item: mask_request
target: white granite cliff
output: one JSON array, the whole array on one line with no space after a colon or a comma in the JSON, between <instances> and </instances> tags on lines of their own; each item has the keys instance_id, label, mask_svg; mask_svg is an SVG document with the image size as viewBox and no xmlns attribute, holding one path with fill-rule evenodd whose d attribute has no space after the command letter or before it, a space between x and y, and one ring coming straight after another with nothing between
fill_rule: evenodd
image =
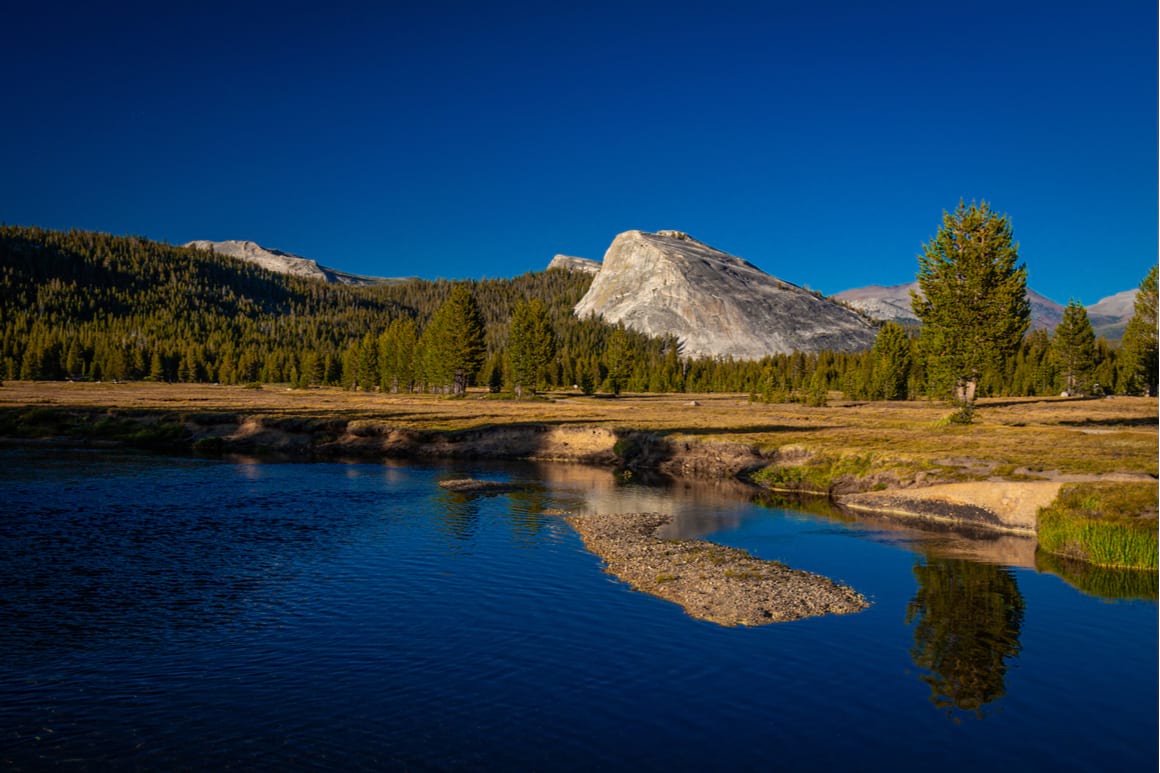
<instances>
[{"instance_id":1,"label":"white granite cliff","mask_svg":"<svg viewBox=\"0 0 1160 773\"><path fill-rule=\"evenodd\" d=\"M736 359L755 359L771 354L827 350L854 351L871 347L875 336L875 327L861 315L805 289L773 277L744 260L715 249L679 231L643 232L630 230L615 237L587 294L578 303L574 312L580 316L596 315L651 335L674 334L682 341L684 356L730 356Z\"/></svg>"}]
</instances>

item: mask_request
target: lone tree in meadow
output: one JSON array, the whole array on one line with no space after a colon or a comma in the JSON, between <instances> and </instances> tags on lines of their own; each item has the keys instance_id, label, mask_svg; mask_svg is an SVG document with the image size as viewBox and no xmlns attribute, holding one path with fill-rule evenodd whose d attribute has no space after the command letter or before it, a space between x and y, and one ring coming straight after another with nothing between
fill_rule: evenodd
<instances>
[{"instance_id":1,"label":"lone tree in meadow","mask_svg":"<svg viewBox=\"0 0 1160 773\"><path fill-rule=\"evenodd\" d=\"M554 333L545 307L539 299L534 298L518 304L513 311L508 350L509 367L516 397L522 397L526 387L534 394L545 368L555 356L556 344Z\"/></svg>"},{"instance_id":2,"label":"lone tree in meadow","mask_svg":"<svg viewBox=\"0 0 1160 773\"><path fill-rule=\"evenodd\" d=\"M1090 389L1092 374L1095 368L1096 350L1094 332L1086 311L1079 301L1072 299L1065 308L1062 319L1055 329L1051 342L1052 357L1058 365L1064 388L1069 395L1085 393Z\"/></svg>"},{"instance_id":3,"label":"lone tree in meadow","mask_svg":"<svg viewBox=\"0 0 1160 773\"><path fill-rule=\"evenodd\" d=\"M927 369L931 385L938 392L959 403L962 416L969 418L980 377L988 367L997 367L1016 352L1030 322L1030 305L1026 295L1026 267L1018 263L1018 246L1013 240L1009 217L994 214L985 201L967 206L962 201L954 213L944 212L942 225L919 259L918 284L922 294L911 292L912 308L922 324L923 349L928 354Z\"/></svg>"},{"instance_id":4,"label":"lone tree in meadow","mask_svg":"<svg viewBox=\"0 0 1160 773\"><path fill-rule=\"evenodd\" d=\"M1144 392L1150 396L1156 396L1160 367L1160 358L1158 354L1158 267L1153 265L1140 285L1135 304L1133 318L1129 321L1122 340L1122 350L1127 386L1126 391L1130 393Z\"/></svg>"}]
</instances>

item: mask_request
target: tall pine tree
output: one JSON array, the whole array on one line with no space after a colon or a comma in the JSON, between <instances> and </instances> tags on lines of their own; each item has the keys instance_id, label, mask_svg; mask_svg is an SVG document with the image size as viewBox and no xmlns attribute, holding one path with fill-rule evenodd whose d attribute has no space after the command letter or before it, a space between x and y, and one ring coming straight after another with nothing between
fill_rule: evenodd
<instances>
[{"instance_id":1,"label":"tall pine tree","mask_svg":"<svg viewBox=\"0 0 1160 773\"><path fill-rule=\"evenodd\" d=\"M513 312L509 339L508 358L512 382L517 397L522 397L525 388L530 388L534 395L545 368L555 358L556 340L546 309L539 299L534 298L517 304Z\"/></svg>"},{"instance_id":2,"label":"tall pine tree","mask_svg":"<svg viewBox=\"0 0 1160 773\"><path fill-rule=\"evenodd\" d=\"M1128 323L1122 342L1125 391L1132 393L1144 392L1152 397L1157 394L1158 371L1160 367L1158 355L1158 321L1157 317L1158 267L1153 265L1139 287L1135 303L1134 316Z\"/></svg>"},{"instance_id":3,"label":"tall pine tree","mask_svg":"<svg viewBox=\"0 0 1160 773\"><path fill-rule=\"evenodd\" d=\"M441 386L450 386L452 395L463 395L483 364L486 351L484 335L485 329L484 320L475 297L465 285L458 284L453 287L450 297L437 311L424 335L430 333L428 344L431 348L426 354L429 363L433 363Z\"/></svg>"},{"instance_id":4,"label":"tall pine tree","mask_svg":"<svg viewBox=\"0 0 1160 773\"><path fill-rule=\"evenodd\" d=\"M1094 332L1085 309L1079 301L1071 299L1065 309L1061 321L1056 327L1051 343L1052 355L1059 368L1063 388L1068 394L1073 395L1086 393L1090 388L1096 353Z\"/></svg>"},{"instance_id":5,"label":"tall pine tree","mask_svg":"<svg viewBox=\"0 0 1160 773\"><path fill-rule=\"evenodd\" d=\"M924 246L917 277L921 295L912 291L912 307L923 325L924 351L928 352L927 373L936 392L951 397L963 408L963 415L969 417L979 380L987 368L1000 366L1006 358L1014 354L1030 322L1030 305L1026 295L1026 268L1018 262L1018 252L1008 217L994 214L986 201L968 206L961 202L954 213L944 213L943 222L932 242Z\"/></svg>"}]
</instances>

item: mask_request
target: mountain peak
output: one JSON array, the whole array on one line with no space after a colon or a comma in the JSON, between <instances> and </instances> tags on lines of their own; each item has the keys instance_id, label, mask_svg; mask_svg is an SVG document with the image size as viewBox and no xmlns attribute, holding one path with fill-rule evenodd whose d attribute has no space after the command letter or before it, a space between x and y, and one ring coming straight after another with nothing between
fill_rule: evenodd
<instances>
[{"instance_id":1,"label":"mountain peak","mask_svg":"<svg viewBox=\"0 0 1160 773\"><path fill-rule=\"evenodd\" d=\"M843 291L832 297L878 320L899 322L905 324L917 324L918 320L912 309L910 291L920 292L918 281L908 283L890 286L873 285ZM1111 340L1120 338L1128 321L1133 314L1133 304L1136 291L1128 290L1103 299L1085 308L1096 333ZM1064 306L1029 288L1026 294L1031 306L1031 330L1041 329L1052 333L1062 319Z\"/></svg>"},{"instance_id":2,"label":"mountain peak","mask_svg":"<svg viewBox=\"0 0 1160 773\"><path fill-rule=\"evenodd\" d=\"M566 255L556 254L547 267L549 269L560 269L585 273L595 274L599 272L601 267L600 262L594 260Z\"/></svg>"},{"instance_id":3,"label":"mountain peak","mask_svg":"<svg viewBox=\"0 0 1160 773\"><path fill-rule=\"evenodd\" d=\"M730 356L737 359L755 359L772 354L829 350L848 351L864 349L873 344L875 328L860 315L817 294L770 275L745 260L709 246L680 231L645 232L634 230L619 234L612 243L589 290L574 309L578 316L597 315L612 323L621 322L631 328L654 336L674 334L682 341L685 356Z\"/></svg>"},{"instance_id":4,"label":"mountain peak","mask_svg":"<svg viewBox=\"0 0 1160 773\"><path fill-rule=\"evenodd\" d=\"M266 248L252 241L244 240L226 240L222 241L196 240L185 244L184 247L201 249L248 262L272 272L316 279L330 283L357 285L371 285L407 281L404 279L391 279L356 275L323 266L314 260L276 249Z\"/></svg>"}]
</instances>

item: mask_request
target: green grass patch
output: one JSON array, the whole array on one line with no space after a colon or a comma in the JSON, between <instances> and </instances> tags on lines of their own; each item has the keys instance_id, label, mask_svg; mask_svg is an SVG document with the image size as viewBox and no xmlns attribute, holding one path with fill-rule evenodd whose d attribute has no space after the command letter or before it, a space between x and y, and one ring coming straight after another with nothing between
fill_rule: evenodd
<instances>
[{"instance_id":1,"label":"green grass patch","mask_svg":"<svg viewBox=\"0 0 1160 773\"><path fill-rule=\"evenodd\" d=\"M1083 483L1064 486L1055 502L1040 511L1038 518L1038 539L1040 549L1049 553L1103 567L1157 570L1160 565L1158 558L1158 491L1156 483Z\"/></svg>"},{"instance_id":2,"label":"green grass patch","mask_svg":"<svg viewBox=\"0 0 1160 773\"><path fill-rule=\"evenodd\" d=\"M760 470L751 476L754 482L771 489L822 494L829 494L835 483L844 478L861 478L876 469L874 453L835 456L817 455L802 465L771 465Z\"/></svg>"}]
</instances>

